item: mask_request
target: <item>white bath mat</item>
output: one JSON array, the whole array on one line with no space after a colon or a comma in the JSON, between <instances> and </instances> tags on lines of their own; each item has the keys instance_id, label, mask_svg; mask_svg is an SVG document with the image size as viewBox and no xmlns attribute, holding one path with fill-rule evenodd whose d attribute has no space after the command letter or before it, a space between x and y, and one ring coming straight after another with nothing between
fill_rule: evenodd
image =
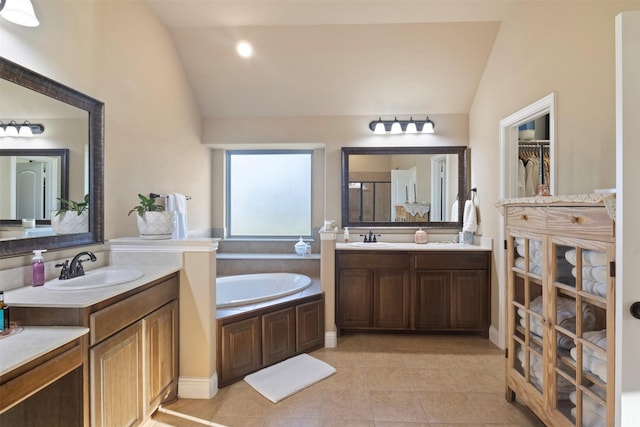
<instances>
[{"instance_id":1,"label":"white bath mat","mask_svg":"<svg viewBox=\"0 0 640 427\"><path fill-rule=\"evenodd\" d=\"M312 357L307 354L301 354L246 376L244 380L256 390L268 399L275 403L335 373L336 369L328 364Z\"/></svg>"}]
</instances>

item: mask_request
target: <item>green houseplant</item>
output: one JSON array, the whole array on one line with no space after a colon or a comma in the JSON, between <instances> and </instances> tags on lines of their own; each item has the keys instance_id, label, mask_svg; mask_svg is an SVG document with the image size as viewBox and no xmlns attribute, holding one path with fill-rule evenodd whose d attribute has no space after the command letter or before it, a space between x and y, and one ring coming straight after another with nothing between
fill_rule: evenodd
<instances>
[{"instance_id":1,"label":"green houseplant","mask_svg":"<svg viewBox=\"0 0 640 427\"><path fill-rule=\"evenodd\" d=\"M88 224L89 194L86 194L81 202L68 199L56 198L60 203L59 209L51 217L51 223L53 230L56 234L69 234L84 233L88 232Z\"/></svg>"},{"instance_id":2,"label":"green houseplant","mask_svg":"<svg viewBox=\"0 0 640 427\"><path fill-rule=\"evenodd\" d=\"M168 239L172 237L174 226L174 217L173 212L166 211L163 206L156 203L156 198L146 196L138 193L139 203L130 210L128 216L137 211L136 218L140 237L144 239Z\"/></svg>"}]
</instances>

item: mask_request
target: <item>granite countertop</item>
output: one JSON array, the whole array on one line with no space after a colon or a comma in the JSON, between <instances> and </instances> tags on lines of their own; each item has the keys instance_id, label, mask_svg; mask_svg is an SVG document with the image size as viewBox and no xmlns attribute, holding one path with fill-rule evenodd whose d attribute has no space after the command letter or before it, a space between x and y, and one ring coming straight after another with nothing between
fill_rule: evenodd
<instances>
[{"instance_id":1,"label":"granite countertop","mask_svg":"<svg viewBox=\"0 0 640 427\"><path fill-rule=\"evenodd\" d=\"M26 286L11 290L5 291L5 301L9 306L38 307L81 308L88 307L107 299L136 288L180 270L180 265L171 265L159 266L144 265L134 266L128 265L122 267L139 269L145 274L141 278L122 284L90 289L76 290L51 290L44 287L36 287Z\"/></svg>"},{"instance_id":2,"label":"granite countertop","mask_svg":"<svg viewBox=\"0 0 640 427\"><path fill-rule=\"evenodd\" d=\"M19 367L36 359L88 333L89 329L84 327L30 326L18 327L12 334L3 336L0 340L0 376L4 375Z\"/></svg>"}]
</instances>

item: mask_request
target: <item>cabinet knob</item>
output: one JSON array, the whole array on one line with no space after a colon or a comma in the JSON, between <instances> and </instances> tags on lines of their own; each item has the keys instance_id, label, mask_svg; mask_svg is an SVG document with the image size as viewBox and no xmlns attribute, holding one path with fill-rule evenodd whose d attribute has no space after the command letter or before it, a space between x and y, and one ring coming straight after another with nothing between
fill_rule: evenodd
<instances>
[{"instance_id":1,"label":"cabinet knob","mask_svg":"<svg viewBox=\"0 0 640 427\"><path fill-rule=\"evenodd\" d=\"M580 216L571 216L570 218L570 222L573 224L580 224L582 221Z\"/></svg>"},{"instance_id":2,"label":"cabinet knob","mask_svg":"<svg viewBox=\"0 0 640 427\"><path fill-rule=\"evenodd\" d=\"M527 221L528 219L528 215L524 214L521 216L522 220Z\"/></svg>"},{"instance_id":3,"label":"cabinet knob","mask_svg":"<svg viewBox=\"0 0 640 427\"><path fill-rule=\"evenodd\" d=\"M634 302L630 307L630 311L633 317L637 318L635 319L640 319L640 302Z\"/></svg>"}]
</instances>

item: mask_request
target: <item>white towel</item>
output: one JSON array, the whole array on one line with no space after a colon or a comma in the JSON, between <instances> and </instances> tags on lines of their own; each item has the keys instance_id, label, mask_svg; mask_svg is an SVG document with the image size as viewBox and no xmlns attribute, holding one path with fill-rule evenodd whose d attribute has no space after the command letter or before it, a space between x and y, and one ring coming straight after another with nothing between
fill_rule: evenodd
<instances>
[{"instance_id":1,"label":"white towel","mask_svg":"<svg viewBox=\"0 0 640 427\"><path fill-rule=\"evenodd\" d=\"M602 426L606 425L607 408L586 395L587 394L583 394L583 418L590 418L593 416L597 416L602 423ZM606 391L601 387L595 384L588 388L589 390L606 402ZM569 400L575 405L577 405L577 395L576 391L572 391L569 396Z\"/></svg>"},{"instance_id":2,"label":"white towel","mask_svg":"<svg viewBox=\"0 0 640 427\"><path fill-rule=\"evenodd\" d=\"M607 258L606 252L597 251L591 250L582 250L583 257L583 266L606 266ZM571 249L565 253L565 258L571 265L576 266L576 249Z\"/></svg>"},{"instance_id":3,"label":"white towel","mask_svg":"<svg viewBox=\"0 0 640 427\"><path fill-rule=\"evenodd\" d=\"M174 229L172 237L174 239L186 239L188 231L187 224L187 208L186 203L187 199L185 195L176 193L172 193L167 195L167 203L166 210L174 212Z\"/></svg>"},{"instance_id":4,"label":"white towel","mask_svg":"<svg viewBox=\"0 0 640 427\"><path fill-rule=\"evenodd\" d=\"M459 212L459 202L457 199L453 204L451 208L451 212L450 221L455 222L456 222L460 219L458 218Z\"/></svg>"},{"instance_id":5,"label":"white towel","mask_svg":"<svg viewBox=\"0 0 640 427\"><path fill-rule=\"evenodd\" d=\"M477 215L475 203L470 199L465 202L463 217L463 226L462 230L465 231L475 233L477 230Z\"/></svg>"}]
</instances>

